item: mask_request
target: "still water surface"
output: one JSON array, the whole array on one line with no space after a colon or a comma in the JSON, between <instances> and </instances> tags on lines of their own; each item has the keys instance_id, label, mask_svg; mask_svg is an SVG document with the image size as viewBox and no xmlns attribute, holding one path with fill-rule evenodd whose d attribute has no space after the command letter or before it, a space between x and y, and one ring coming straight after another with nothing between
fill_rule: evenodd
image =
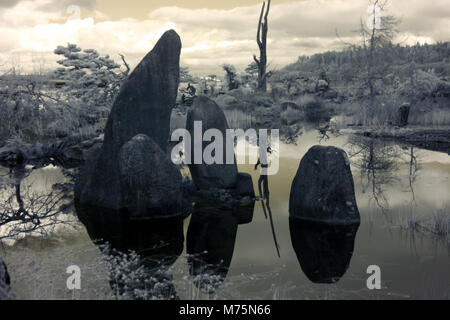
<instances>
[{"instance_id":1,"label":"still water surface","mask_svg":"<svg viewBox=\"0 0 450 320\"><path fill-rule=\"evenodd\" d=\"M239 224L222 217L208 218L208 209L203 210L209 223L220 224L202 233L202 219L192 224L193 231L188 235L192 217L187 218L183 225L184 239L194 237L197 247L209 248L216 259L231 260L229 270L219 270L227 277L214 292L206 293L197 289L189 275L189 264L185 240L182 248L183 252L170 268L176 292L181 299L437 299L450 299L450 245L448 237L439 237L432 231L436 216L450 214L450 157L445 154L378 141L330 134L327 140L315 130L306 130L299 138L296 145L281 143L278 152L280 159L280 169L277 175L269 177L270 205L281 257L277 255L269 220L265 218L262 203L256 202L252 221ZM12 286L19 297L27 299L110 299L114 297L109 285L107 269L99 249L91 240L84 224L72 212L62 218L71 225L57 227L49 237L27 236L20 241L4 240L0 249L0 257L6 261L12 277ZM318 144L341 147L349 153L355 184L356 196L362 223L356 231L353 255L351 253L354 232L343 231L351 238L346 252L340 252L341 245L338 231L291 227L299 235L292 241L288 216L290 188L301 159L309 148ZM66 178L58 167L48 167L34 171L22 181L22 191L25 185L40 192L49 192L54 184L64 182ZM344 267L343 276L334 283L321 284L312 282L308 276L308 265L314 264L313 258L332 268ZM79 265L82 273L82 289L74 292L66 290L66 268L70 265ZM381 269L382 290L371 290L366 287L367 268L371 265L378 265ZM1 197L3 202L15 190L10 187L7 168L1 170L2 181ZM252 119L233 113L227 113L229 122L237 128L241 116L244 128ZM259 172L250 165L241 165L239 171L251 173L256 191ZM303 250L303 271L294 249L296 246ZM409 227L416 222L423 227L416 233ZM223 248L219 248L209 243L223 243ZM319 258L314 248L323 253Z\"/></svg>"}]
</instances>

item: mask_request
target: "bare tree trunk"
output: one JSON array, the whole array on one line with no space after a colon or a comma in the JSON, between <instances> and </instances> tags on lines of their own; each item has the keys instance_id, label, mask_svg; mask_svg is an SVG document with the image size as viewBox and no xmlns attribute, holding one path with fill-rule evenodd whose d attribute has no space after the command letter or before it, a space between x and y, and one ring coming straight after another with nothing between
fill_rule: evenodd
<instances>
[{"instance_id":1,"label":"bare tree trunk","mask_svg":"<svg viewBox=\"0 0 450 320\"><path fill-rule=\"evenodd\" d=\"M374 111L375 98L374 77L374 63L375 46L376 28L377 28L376 24L377 18L376 11L376 7L380 1L376 0L373 5L373 10L372 14L373 14L372 28L370 36L369 54L368 59L368 84L370 92L370 112L372 118Z\"/></svg>"},{"instance_id":2,"label":"bare tree trunk","mask_svg":"<svg viewBox=\"0 0 450 320\"><path fill-rule=\"evenodd\" d=\"M268 15L270 10L271 0L268 1L267 10L265 6L266 3L264 1L262 8L259 19L257 37L257 42L260 52L260 56L259 61L255 54L253 57L258 67L258 85L257 89L266 93L267 89L267 78L270 74L267 73L267 45L268 23Z\"/></svg>"}]
</instances>

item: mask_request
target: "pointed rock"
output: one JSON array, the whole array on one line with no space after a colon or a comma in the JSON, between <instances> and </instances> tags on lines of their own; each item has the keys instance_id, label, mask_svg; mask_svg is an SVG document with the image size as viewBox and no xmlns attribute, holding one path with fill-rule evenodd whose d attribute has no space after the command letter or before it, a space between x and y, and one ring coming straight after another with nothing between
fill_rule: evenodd
<instances>
[{"instance_id":1,"label":"pointed rock","mask_svg":"<svg viewBox=\"0 0 450 320\"><path fill-rule=\"evenodd\" d=\"M168 145L170 126L170 120L172 109L175 105L179 81L179 62L181 47L181 40L175 31L171 30L165 33L157 43L152 51L146 55L124 83L115 101L106 126L103 146L90 158L78 177L75 189L75 196L82 204L86 204L113 209L127 208L127 203L124 199L122 188L124 176L120 176L119 154L122 146L139 134L143 134L149 137L165 152ZM147 184L147 188L153 188L151 184ZM137 168L136 170L146 170L146 168ZM142 180L140 184L146 184Z\"/></svg>"}]
</instances>

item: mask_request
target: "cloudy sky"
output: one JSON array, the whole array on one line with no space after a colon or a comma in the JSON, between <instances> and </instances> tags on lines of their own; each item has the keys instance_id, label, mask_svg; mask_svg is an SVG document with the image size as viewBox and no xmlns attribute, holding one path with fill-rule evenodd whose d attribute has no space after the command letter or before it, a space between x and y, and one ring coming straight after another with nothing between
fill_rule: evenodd
<instances>
[{"instance_id":1,"label":"cloudy sky","mask_svg":"<svg viewBox=\"0 0 450 320\"><path fill-rule=\"evenodd\" d=\"M242 69L252 61L252 55L258 51L255 39L257 23L262 0L76 0L0 0L0 71L4 71L13 66L28 70L53 68L56 58L51 52L58 45L74 42L84 49L92 48L118 59L118 54L123 53L131 65L135 65L152 47L164 31L173 28L180 34L183 42L182 65L189 66L192 72L198 74L219 73L221 64L231 63ZM360 19L367 20L368 0L273 0L269 20L269 60L272 68L280 68L295 61L298 56L342 48L344 41L356 41L354 30L358 27ZM398 41L404 43L450 41L450 0L391 0L387 13L402 19ZM336 36L335 29L339 31L340 39Z\"/></svg>"}]
</instances>

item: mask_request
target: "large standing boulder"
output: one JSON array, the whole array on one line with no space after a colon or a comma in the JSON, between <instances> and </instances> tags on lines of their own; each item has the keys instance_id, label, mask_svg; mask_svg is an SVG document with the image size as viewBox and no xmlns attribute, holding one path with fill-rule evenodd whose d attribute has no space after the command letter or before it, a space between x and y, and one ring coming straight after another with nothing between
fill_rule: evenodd
<instances>
[{"instance_id":1,"label":"large standing boulder","mask_svg":"<svg viewBox=\"0 0 450 320\"><path fill-rule=\"evenodd\" d=\"M150 137L165 152L168 145L172 108L175 106L179 81L179 60L181 48L181 40L175 31L171 30L165 33L157 43L152 51L146 55L122 86L120 92L115 101L106 126L103 146L99 152L87 160L87 164L80 174L75 187L75 196L82 204L86 204L113 209L119 209L126 208L130 189L123 193L122 188L124 176L120 174L119 155L122 146L139 134L144 134ZM145 181L143 177L139 185L153 188L150 181ZM145 171L147 166L153 165L148 163L143 166L135 169Z\"/></svg>"},{"instance_id":2,"label":"large standing boulder","mask_svg":"<svg viewBox=\"0 0 450 320\"><path fill-rule=\"evenodd\" d=\"M313 146L302 159L298 170L293 182L291 190L289 208L290 216L307 220L320 222L349 224L361 222L355 196L353 177L350 168L349 160L346 153L341 149L334 147Z\"/></svg>"},{"instance_id":3,"label":"large standing boulder","mask_svg":"<svg viewBox=\"0 0 450 320\"><path fill-rule=\"evenodd\" d=\"M188 113L186 126L192 138L194 139L194 121L202 121L202 137L197 137L197 139L202 139L204 132L210 129L217 129L223 134L223 160L224 164L213 164L209 165L204 162L201 164L194 164L194 141L193 139L191 145L191 151L192 163L189 167L194 182L199 189L207 189L211 188L226 189L230 189L235 188L238 178L238 171L236 161L232 164L226 164L226 131L229 127L225 115L218 105L213 101L205 96L198 96L194 101L192 108ZM207 145L211 142L202 142L202 151Z\"/></svg>"}]
</instances>

